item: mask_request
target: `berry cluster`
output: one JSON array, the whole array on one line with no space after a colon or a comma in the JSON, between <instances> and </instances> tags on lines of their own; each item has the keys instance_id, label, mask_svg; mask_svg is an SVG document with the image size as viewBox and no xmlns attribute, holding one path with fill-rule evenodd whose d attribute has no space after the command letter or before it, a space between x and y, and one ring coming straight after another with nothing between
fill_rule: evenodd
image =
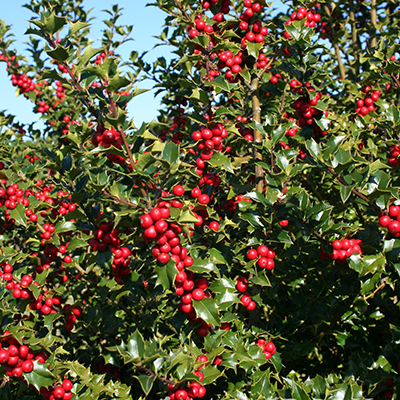
<instances>
[{"instance_id":1,"label":"berry cluster","mask_svg":"<svg viewBox=\"0 0 400 400\"><path fill-rule=\"evenodd\" d=\"M130 261L129 257L131 256L131 251L126 247L119 248L115 248L112 250L114 255L113 259L112 268L113 275L117 283L122 284L121 277L128 276L131 272L130 265Z\"/></svg>"},{"instance_id":2,"label":"berry cluster","mask_svg":"<svg viewBox=\"0 0 400 400\"><path fill-rule=\"evenodd\" d=\"M44 400L69 400L73 397L73 393L71 391L73 387L73 383L68 379L64 379L61 385L57 384L56 383L54 387L48 388L41 388L40 391L44 398Z\"/></svg>"},{"instance_id":3,"label":"berry cluster","mask_svg":"<svg viewBox=\"0 0 400 400\"><path fill-rule=\"evenodd\" d=\"M307 11L304 7L300 7L297 11L292 13L290 16L290 20L286 21L285 25L289 26L292 25L294 21L306 19L305 26L310 28L314 28L321 18L321 17L313 8L311 11ZM290 33L286 31L285 30L284 35L285 39L290 39L291 37Z\"/></svg>"},{"instance_id":4,"label":"berry cluster","mask_svg":"<svg viewBox=\"0 0 400 400\"><path fill-rule=\"evenodd\" d=\"M192 138L197 144L198 149L201 151L200 157L203 161L207 161L212 158L213 151L222 151L223 149L222 140L228 136L227 131L222 124L218 123L211 127L211 129L203 128L199 131L194 131L192 134ZM204 170L204 167L198 167Z\"/></svg>"},{"instance_id":5,"label":"berry cluster","mask_svg":"<svg viewBox=\"0 0 400 400\"><path fill-rule=\"evenodd\" d=\"M226 201L223 206L225 210L233 214L235 213L237 206L237 205L240 201L251 202L251 199L247 198L243 198L243 195L237 195L236 198Z\"/></svg>"},{"instance_id":6,"label":"berry cluster","mask_svg":"<svg viewBox=\"0 0 400 400\"><path fill-rule=\"evenodd\" d=\"M96 58L94 62L96 65L100 65L104 60L106 58L106 54L103 52L100 53L100 54L96 56Z\"/></svg>"},{"instance_id":7,"label":"berry cluster","mask_svg":"<svg viewBox=\"0 0 400 400\"><path fill-rule=\"evenodd\" d=\"M255 310L256 304L251 298L248 292L247 291L248 286L248 282L246 278L244 277L239 277L236 284L236 287L239 292L243 294L240 299L241 302L245 308L249 311Z\"/></svg>"},{"instance_id":8,"label":"berry cluster","mask_svg":"<svg viewBox=\"0 0 400 400\"><path fill-rule=\"evenodd\" d=\"M259 69L265 68L267 65L269 61L269 57L262 53L260 53L257 60L256 64L256 68ZM268 67L267 71L269 69Z\"/></svg>"},{"instance_id":9,"label":"berry cluster","mask_svg":"<svg viewBox=\"0 0 400 400\"><path fill-rule=\"evenodd\" d=\"M379 221L380 226L382 227L386 227L391 234L395 237L400 237L400 206L396 205L391 205L389 209L388 215L384 215L380 216Z\"/></svg>"},{"instance_id":10,"label":"berry cluster","mask_svg":"<svg viewBox=\"0 0 400 400\"><path fill-rule=\"evenodd\" d=\"M258 259L257 263L259 267L264 269L271 270L275 268L275 261L274 263L275 252L271 249L264 245L260 245L257 249L249 249L246 255L249 260L254 260Z\"/></svg>"},{"instance_id":11,"label":"berry cluster","mask_svg":"<svg viewBox=\"0 0 400 400\"><path fill-rule=\"evenodd\" d=\"M203 398L206 393L206 388L197 382L190 382L187 386L175 385L170 384L168 387L169 391L168 395L171 400L191 400L195 398ZM200 371L203 367L208 361L207 355L201 355L197 357L197 361L204 363L193 373L199 377L201 383L204 379L204 374Z\"/></svg>"},{"instance_id":12,"label":"berry cluster","mask_svg":"<svg viewBox=\"0 0 400 400\"><path fill-rule=\"evenodd\" d=\"M315 90L308 81L306 84L304 90L301 83L294 78L290 83L292 90L299 94L304 95L293 102L292 106L296 111L296 113L299 118L296 125L300 127L307 126L312 126L315 137L321 136L325 136L329 131L324 131L317 125L316 120L323 115L328 117L328 113L326 110L322 112L316 107L323 94ZM286 132L287 136L293 136L297 132L297 128L293 127ZM315 91L315 96L311 98L309 94L307 94ZM306 89L308 93L305 93Z\"/></svg>"},{"instance_id":13,"label":"berry cluster","mask_svg":"<svg viewBox=\"0 0 400 400\"><path fill-rule=\"evenodd\" d=\"M119 238L119 232L118 228L114 229L114 221L101 221L99 224L99 229L94 232L94 238L90 240L89 244L94 251L105 251L109 245L112 248L118 248L122 242Z\"/></svg>"},{"instance_id":14,"label":"berry cluster","mask_svg":"<svg viewBox=\"0 0 400 400\"><path fill-rule=\"evenodd\" d=\"M250 19L249 14L254 14L254 12L260 12L254 10L261 10L261 7L259 3L255 3L250 6L252 7L247 8L244 12L240 17L241 21L239 24L239 28L244 32L246 32L245 36L242 40L242 48L246 43L246 41L260 43L264 43L264 38L268 33L267 27L263 26L261 20L256 20L253 25L249 25L247 21ZM247 3L251 5L251 1Z\"/></svg>"},{"instance_id":15,"label":"berry cluster","mask_svg":"<svg viewBox=\"0 0 400 400\"><path fill-rule=\"evenodd\" d=\"M35 355L33 351L26 345L21 345L13 338L9 336L9 332L7 330L3 335L7 335L0 343L0 364L6 367L6 373L8 377L21 378L24 373L32 372L34 368L33 360L39 360L37 361L42 364L47 360L47 356L43 351Z\"/></svg>"},{"instance_id":16,"label":"berry cluster","mask_svg":"<svg viewBox=\"0 0 400 400\"><path fill-rule=\"evenodd\" d=\"M119 132L113 128L106 130L100 125L98 125L97 129L92 135L92 144L96 146L100 146L104 148L109 148L113 146L121 150L123 142ZM121 156L108 152L107 151L106 155L108 159L114 163L121 164L121 165L125 164L126 160Z\"/></svg>"},{"instance_id":17,"label":"berry cluster","mask_svg":"<svg viewBox=\"0 0 400 400\"><path fill-rule=\"evenodd\" d=\"M398 158L400 154L400 150L399 146L395 145L390 150L390 156L388 160L390 166L395 167L399 165L399 160Z\"/></svg>"},{"instance_id":18,"label":"berry cluster","mask_svg":"<svg viewBox=\"0 0 400 400\"><path fill-rule=\"evenodd\" d=\"M276 348L273 342L272 341L266 342L267 341L263 338L259 338L258 340L257 338L256 345L264 350L263 351L263 352L266 358L269 359L276 353Z\"/></svg>"},{"instance_id":19,"label":"berry cluster","mask_svg":"<svg viewBox=\"0 0 400 400\"><path fill-rule=\"evenodd\" d=\"M229 50L221 52L219 55L218 69L222 71L226 68L225 73L226 78L229 79L233 78L233 76L241 72L242 68L240 65L243 61L243 52L238 52L237 55L233 56L233 53Z\"/></svg>"},{"instance_id":20,"label":"berry cluster","mask_svg":"<svg viewBox=\"0 0 400 400\"><path fill-rule=\"evenodd\" d=\"M27 93L31 91L34 91L36 87L36 84L28 77L24 74L12 73L11 75L11 79L13 86L17 86L19 89L21 93Z\"/></svg>"},{"instance_id":21,"label":"berry cluster","mask_svg":"<svg viewBox=\"0 0 400 400\"><path fill-rule=\"evenodd\" d=\"M362 241L359 239L349 239L345 238L341 240L334 240L332 243L333 251L331 254L327 253L320 249L320 258L323 260L335 260L337 263L342 264L346 263L346 259L350 257L354 254L360 254L362 257L362 248L361 250Z\"/></svg>"},{"instance_id":22,"label":"berry cluster","mask_svg":"<svg viewBox=\"0 0 400 400\"><path fill-rule=\"evenodd\" d=\"M217 0L204 0L202 4L202 7L206 10L210 8L212 6L217 6L219 1L221 2L220 7L221 5L221 13L226 14L228 14L230 11L231 0L221 0L223 1Z\"/></svg>"},{"instance_id":23,"label":"berry cluster","mask_svg":"<svg viewBox=\"0 0 400 400\"><path fill-rule=\"evenodd\" d=\"M374 104L379 98L381 94L381 90L374 90L370 96L363 99L358 99L356 103L357 107L355 111L358 114L362 116L366 116L368 113L372 112L376 109ZM371 91L371 87L367 86L362 89L363 94L364 92L367 97Z\"/></svg>"},{"instance_id":24,"label":"berry cluster","mask_svg":"<svg viewBox=\"0 0 400 400\"><path fill-rule=\"evenodd\" d=\"M29 206L30 202L26 197L29 192L25 192L21 189L20 189L18 184L15 183L9 186L4 189L0 187L0 207L4 205L6 208L6 215L9 214L8 210L12 210L16 208L17 204L20 203L25 206Z\"/></svg>"}]
</instances>

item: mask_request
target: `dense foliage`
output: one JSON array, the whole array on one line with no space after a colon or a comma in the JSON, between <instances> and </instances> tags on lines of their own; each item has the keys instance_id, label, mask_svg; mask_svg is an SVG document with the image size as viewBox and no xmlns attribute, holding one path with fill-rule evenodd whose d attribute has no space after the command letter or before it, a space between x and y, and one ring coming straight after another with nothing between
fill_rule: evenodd
<instances>
[{"instance_id":1,"label":"dense foliage","mask_svg":"<svg viewBox=\"0 0 400 400\"><path fill-rule=\"evenodd\" d=\"M400 74L399 43L400 6L396 0L342 0L305 4L294 0L284 15L262 0L158 0L154 5L166 12L165 28L159 36L160 42L175 48L171 62L161 57L150 64L134 50L127 61L119 55L121 45L128 46L132 27L119 25L122 9L113 5L108 12L101 46L96 47L90 39L90 16L82 0L33 0L25 6L33 13L27 32L30 52L25 56L13 50L12 29L0 20L0 60L17 92L31 102L44 128L20 125L16 116L0 113L0 243L1 399L154 399L168 396L173 400L208 399L321 398L325 399L398 398L400 349L399 276L400 272L399 125ZM163 100L158 119L138 127L127 116L128 102L143 91L134 85L149 77Z\"/></svg>"}]
</instances>

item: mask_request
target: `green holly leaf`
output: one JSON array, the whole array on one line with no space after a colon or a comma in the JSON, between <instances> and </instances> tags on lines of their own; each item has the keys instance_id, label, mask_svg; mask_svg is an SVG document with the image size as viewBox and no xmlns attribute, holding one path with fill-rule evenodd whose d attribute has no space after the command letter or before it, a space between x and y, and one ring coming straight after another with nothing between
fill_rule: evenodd
<instances>
[{"instance_id":1,"label":"green holly leaf","mask_svg":"<svg viewBox=\"0 0 400 400\"><path fill-rule=\"evenodd\" d=\"M56 379L49 369L47 369L47 364L40 364L38 360L33 361L34 367L33 371L29 373L24 373L23 375L28 384L33 386L39 391L42 386L46 388L52 386Z\"/></svg>"},{"instance_id":2,"label":"green holly leaf","mask_svg":"<svg viewBox=\"0 0 400 400\"><path fill-rule=\"evenodd\" d=\"M220 326L219 308L217 305L215 300L211 298L205 298L200 301L193 301L193 306L196 312L197 317L203 319L205 322L214 326Z\"/></svg>"}]
</instances>

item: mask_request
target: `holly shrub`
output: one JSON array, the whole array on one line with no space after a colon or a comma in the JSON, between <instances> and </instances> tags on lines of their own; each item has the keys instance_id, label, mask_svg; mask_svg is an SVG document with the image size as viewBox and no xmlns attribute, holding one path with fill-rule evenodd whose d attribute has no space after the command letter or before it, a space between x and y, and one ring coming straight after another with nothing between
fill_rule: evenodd
<instances>
[{"instance_id":1,"label":"holly shrub","mask_svg":"<svg viewBox=\"0 0 400 400\"><path fill-rule=\"evenodd\" d=\"M42 128L20 124L16 116L0 113L0 275L1 279L0 394L1 400L70 399L223 399L384 399L399 398L400 324L399 312L400 236L399 110L400 88L399 3L393 0L302 2L294 0L283 14L262 0L158 0L152 5L165 11L165 28L157 38L174 49L170 60L161 57L151 64L133 49L128 60L120 57L121 46L130 46L132 26L118 25L123 11L116 5L107 10L101 45L90 39L91 17L82 0L33 0L25 6L33 13L26 34L29 39L27 57L13 50L12 29L1 20L0 35L1 62L18 94L31 102ZM162 104L156 120L136 126L128 116L128 103L143 91L136 86L144 79L152 79Z\"/></svg>"}]
</instances>

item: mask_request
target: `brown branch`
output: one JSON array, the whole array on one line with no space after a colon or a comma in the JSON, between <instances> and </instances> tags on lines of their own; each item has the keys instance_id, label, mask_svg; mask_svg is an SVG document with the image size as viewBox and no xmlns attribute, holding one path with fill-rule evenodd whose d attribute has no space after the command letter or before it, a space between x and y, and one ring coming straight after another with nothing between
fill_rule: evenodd
<instances>
[{"instance_id":1,"label":"brown branch","mask_svg":"<svg viewBox=\"0 0 400 400\"><path fill-rule=\"evenodd\" d=\"M149 377L154 377L166 385L174 385L174 386L178 383L170 379L169 379L162 377L158 375L153 371L150 368L143 366L141 362L140 363L140 364L135 366L146 372L151 376Z\"/></svg>"},{"instance_id":2,"label":"brown branch","mask_svg":"<svg viewBox=\"0 0 400 400\"><path fill-rule=\"evenodd\" d=\"M352 188L351 193L363 200L367 202L369 204L374 206L376 210L380 212L381 210L375 203L371 201L364 195L356 189ZM339 181L341 183L346 186L349 186L346 181L335 172L332 168L328 166L327 169L329 173L336 177Z\"/></svg>"},{"instance_id":3,"label":"brown branch","mask_svg":"<svg viewBox=\"0 0 400 400\"><path fill-rule=\"evenodd\" d=\"M352 41L353 53L356 65L359 61L359 53L358 38L357 27L357 23L355 19L354 5L353 0L349 0L349 9L350 7L349 15L352 21L351 28L352 26ZM356 69L356 73L358 73L359 69L357 64Z\"/></svg>"},{"instance_id":4,"label":"brown branch","mask_svg":"<svg viewBox=\"0 0 400 400\"><path fill-rule=\"evenodd\" d=\"M335 27L334 29L331 13L329 7L325 3L324 8L324 9L329 18L330 34L331 40L333 44L335 49L335 53L342 81L346 78L344 66L341 58L340 51L339 47L337 43L336 44L334 39L335 35Z\"/></svg>"},{"instance_id":5,"label":"brown branch","mask_svg":"<svg viewBox=\"0 0 400 400\"><path fill-rule=\"evenodd\" d=\"M102 193L107 196L119 203L125 204L135 208L138 206L130 202L119 198L110 194L104 190L102 190Z\"/></svg>"},{"instance_id":6,"label":"brown branch","mask_svg":"<svg viewBox=\"0 0 400 400\"><path fill-rule=\"evenodd\" d=\"M369 295L364 297L364 300L366 300L372 297L380 290L385 287L386 283L387 282L383 282L383 284L382 284L377 288L376 288L374 292Z\"/></svg>"},{"instance_id":7,"label":"brown branch","mask_svg":"<svg viewBox=\"0 0 400 400\"><path fill-rule=\"evenodd\" d=\"M252 86L253 90L252 99L253 121L261 123L261 109L258 94L259 77L255 77L252 81ZM256 189L258 193L263 193L264 187L264 170L260 165L256 165L255 167ZM254 144L262 144L262 135L259 130L255 129L254 132ZM256 146L254 146L253 151L253 155L254 159L262 161L262 154L258 151Z\"/></svg>"},{"instance_id":8,"label":"brown branch","mask_svg":"<svg viewBox=\"0 0 400 400\"><path fill-rule=\"evenodd\" d=\"M377 20L376 0L371 0L371 12L370 10L371 18L371 23L372 27L371 36L371 48L373 48L377 46L376 30Z\"/></svg>"},{"instance_id":9,"label":"brown branch","mask_svg":"<svg viewBox=\"0 0 400 400\"><path fill-rule=\"evenodd\" d=\"M275 60L280 54L283 50L285 48L281 47L275 52L275 53L273 57L272 57L264 68L257 74L257 78L260 79L263 75L270 67Z\"/></svg>"},{"instance_id":10,"label":"brown branch","mask_svg":"<svg viewBox=\"0 0 400 400\"><path fill-rule=\"evenodd\" d=\"M135 169L135 164L131 150L126 138L126 135L123 129L120 128L118 129L126 150L132 170L132 173ZM118 117L118 113L114 100L107 87L108 85L107 79L105 79L103 83L106 88L106 90L108 97L110 101L110 105L113 116L116 118ZM143 187L141 183L141 178L137 177L138 186L143 198L147 198L147 194ZM148 203L150 205L149 200Z\"/></svg>"},{"instance_id":11,"label":"brown branch","mask_svg":"<svg viewBox=\"0 0 400 400\"><path fill-rule=\"evenodd\" d=\"M392 73L392 78L394 79L396 87L399 89L400 89L400 83L397 77L393 74Z\"/></svg>"},{"instance_id":12,"label":"brown branch","mask_svg":"<svg viewBox=\"0 0 400 400\"><path fill-rule=\"evenodd\" d=\"M186 19L187 21L191 23L192 21L191 19L186 12L179 0L174 0L174 1L176 5L182 13Z\"/></svg>"}]
</instances>

